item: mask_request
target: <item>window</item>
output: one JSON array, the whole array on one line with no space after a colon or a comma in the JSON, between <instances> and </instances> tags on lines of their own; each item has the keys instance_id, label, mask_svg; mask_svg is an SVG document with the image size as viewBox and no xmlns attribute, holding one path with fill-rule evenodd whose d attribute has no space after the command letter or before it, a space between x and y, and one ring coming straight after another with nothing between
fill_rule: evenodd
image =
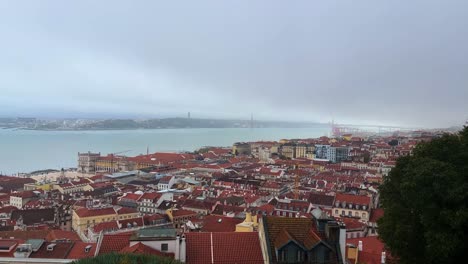
<instances>
[{"instance_id":1,"label":"window","mask_svg":"<svg viewBox=\"0 0 468 264\"><path fill-rule=\"evenodd\" d=\"M303 262L304 260L304 252L300 250L298 250L297 253L297 261L299 262Z\"/></svg>"},{"instance_id":2,"label":"window","mask_svg":"<svg viewBox=\"0 0 468 264\"><path fill-rule=\"evenodd\" d=\"M359 213L357 212L355 212L355 216L358 217L359 217Z\"/></svg>"},{"instance_id":3,"label":"window","mask_svg":"<svg viewBox=\"0 0 468 264\"><path fill-rule=\"evenodd\" d=\"M362 218L366 218L366 213L362 213Z\"/></svg>"},{"instance_id":4,"label":"window","mask_svg":"<svg viewBox=\"0 0 468 264\"><path fill-rule=\"evenodd\" d=\"M164 252L168 251L168 244L167 243L163 243L162 245L161 243L161 251Z\"/></svg>"},{"instance_id":5,"label":"window","mask_svg":"<svg viewBox=\"0 0 468 264\"><path fill-rule=\"evenodd\" d=\"M280 261L286 261L287 252L285 248L284 250L280 251Z\"/></svg>"},{"instance_id":6,"label":"window","mask_svg":"<svg viewBox=\"0 0 468 264\"><path fill-rule=\"evenodd\" d=\"M335 214L338 215L339 214L339 210L335 210Z\"/></svg>"},{"instance_id":7,"label":"window","mask_svg":"<svg viewBox=\"0 0 468 264\"><path fill-rule=\"evenodd\" d=\"M349 211L348 214L348 216L352 217L352 211Z\"/></svg>"}]
</instances>

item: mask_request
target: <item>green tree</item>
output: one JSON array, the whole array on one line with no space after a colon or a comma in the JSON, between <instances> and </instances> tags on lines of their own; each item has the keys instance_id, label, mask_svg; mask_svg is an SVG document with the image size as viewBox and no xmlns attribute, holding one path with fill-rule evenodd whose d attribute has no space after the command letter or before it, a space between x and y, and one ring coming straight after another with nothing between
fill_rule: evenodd
<instances>
[{"instance_id":1,"label":"green tree","mask_svg":"<svg viewBox=\"0 0 468 264\"><path fill-rule=\"evenodd\" d=\"M399 263L422 263L427 264L434 263L458 263L465 258L468 251L467 243L468 219L468 126L459 133L454 135L446 135L427 143L419 144L415 149L412 156L403 157L398 160L396 166L385 179L380 189L381 193L381 201L385 214L379 221L379 235L396 258Z\"/></svg>"}]
</instances>

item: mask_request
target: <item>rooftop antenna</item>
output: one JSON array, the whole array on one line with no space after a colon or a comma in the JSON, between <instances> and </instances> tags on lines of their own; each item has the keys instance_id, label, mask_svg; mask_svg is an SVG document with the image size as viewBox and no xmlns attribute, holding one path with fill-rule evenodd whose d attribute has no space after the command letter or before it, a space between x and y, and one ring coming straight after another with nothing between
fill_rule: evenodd
<instances>
[{"instance_id":1,"label":"rooftop antenna","mask_svg":"<svg viewBox=\"0 0 468 264\"><path fill-rule=\"evenodd\" d=\"M147 151L146 152L148 156L149 154L149 146L147 146Z\"/></svg>"}]
</instances>

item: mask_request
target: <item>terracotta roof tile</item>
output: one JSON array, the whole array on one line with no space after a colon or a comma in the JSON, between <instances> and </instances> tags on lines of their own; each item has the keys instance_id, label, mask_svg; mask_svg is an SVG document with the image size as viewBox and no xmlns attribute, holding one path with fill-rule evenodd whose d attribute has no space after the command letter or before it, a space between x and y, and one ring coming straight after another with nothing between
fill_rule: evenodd
<instances>
[{"instance_id":1,"label":"terracotta roof tile","mask_svg":"<svg viewBox=\"0 0 468 264\"><path fill-rule=\"evenodd\" d=\"M66 231L57 229L53 229L52 231L51 229L46 238L46 241L50 241L66 239L66 240L75 241L81 241L80 237L75 232L71 231Z\"/></svg>"},{"instance_id":2,"label":"terracotta roof tile","mask_svg":"<svg viewBox=\"0 0 468 264\"><path fill-rule=\"evenodd\" d=\"M260 245L259 237L257 232L243 232L199 233L190 232L186 234L187 248L186 247L187 257L187 263L198 264L212 263L212 253L213 255L213 263L226 263L227 259L231 263L257 263L259 264L264 263Z\"/></svg>"},{"instance_id":3,"label":"terracotta roof tile","mask_svg":"<svg viewBox=\"0 0 468 264\"><path fill-rule=\"evenodd\" d=\"M243 222L243 220L241 219L229 217L220 216L212 215L207 215L202 221L202 226L201 231L204 232L234 232L236 228L236 225Z\"/></svg>"},{"instance_id":4,"label":"terracotta roof tile","mask_svg":"<svg viewBox=\"0 0 468 264\"><path fill-rule=\"evenodd\" d=\"M382 216L383 218L384 212L385 211L381 208L377 208L372 210L369 222L371 222L376 223Z\"/></svg>"},{"instance_id":5,"label":"terracotta roof tile","mask_svg":"<svg viewBox=\"0 0 468 264\"><path fill-rule=\"evenodd\" d=\"M267 216L262 218L266 226L267 230L270 249L273 259L276 260L276 253L275 245L283 243L290 237L305 247L309 247L314 244L321 240L320 235L316 233L315 225L311 219L305 218L293 218L281 217ZM285 231L287 231L287 235L285 235ZM275 242L278 238L279 242Z\"/></svg>"},{"instance_id":6,"label":"terracotta roof tile","mask_svg":"<svg viewBox=\"0 0 468 264\"><path fill-rule=\"evenodd\" d=\"M101 246L99 251L99 255L100 255L112 252L117 252L128 246L129 246L129 240L132 234L133 233L127 233L125 234L121 234L111 235L107 234L103 236L103 238Z\"/></svg>"},{"instance_id":7,"label":"terracotta roof tile","mask_svg":"<svg viewBox=\"0 0 468 264\"><path fill-rule=\"evenodd\" d=\"M67 259L79 259L91 257L94 257L95 252L97 247L97 243L89 243L78 241L80 242L75 242L67 257ZM87 246L91 246L90 250L86 253L85 249Z\"/></svg>"},{"instance_id":8,"label":"terracotta roof tile","mask_svg":"<svg viewBox=\"0 0 468 264\"><path fill-rule=\"evenodd\" d=\"M65 259L71 250L73 246L73 242L57 242L59 243L53 242L55 243L49 242L44 242L37 252L33 252L30 256L30 258L40 258L61 259ZM48 250L47 248L49 245L53 245L54 243L55 245L52 250Z\"/></svg>"},{"instance_id":9,"label":"terracotta roof tile","mask_svg":"<svg viewBox=\"0 0 468 264\"><path fill-rule=\"evenodd\" d=\"M139 242L132 246L128 246L119 251L123 253L128 253L145 254L161 256L166 257L174 257L174 254L172 253L165 253L158 250L152 248L140 242Z\"/></svg>"},{"instance_id":10,"label":"terracotta roof tile","mask_svg":"<svg viewBox=\"0 0 468 264\"><path fill-rule=\"evenodd\" d=\"M76 210L75 211L75 212L80 218L85 217L99 216L106 215L112 215L116 214L115 210L111 207L107 207L109 208L100 208L96 209L84 208L80 208Z\"/></svg>"},{"instance_id":11,"label":"terracotta roof tile","mask_svg":"<svg viewBox=\"0 0 468 264\"><path fill-rule=\"evenodd\" d=\"M336 196L335 201L350 203L354 204L367 205L369 206L371 201L371 198L367 196L363 195L355 195L349 194L337 193Z\"/></svg>"}]
</instances>

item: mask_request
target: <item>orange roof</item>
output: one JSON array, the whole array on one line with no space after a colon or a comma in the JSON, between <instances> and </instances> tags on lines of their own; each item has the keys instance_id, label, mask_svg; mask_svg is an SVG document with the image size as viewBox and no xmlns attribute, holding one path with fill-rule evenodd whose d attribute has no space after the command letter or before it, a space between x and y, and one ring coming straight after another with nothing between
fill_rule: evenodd
<instances>
[{"instance_id":1,"label":"orange roof","mask_svg":"<svg viewBox=\"0 0 468 264\"><path fill-rule=\"evenodd\" d=\"M138 242L132 246L128 246L119 251L123 253L128 253L145 254L161 256L166 257L174 257L174 254L172 253L164 253L158 250L152 248L140 242Z\"/></svg>"},{"instance_id":2,"label":"orange roof","mask_svg":"<svg viewBox=\"0 0 468 264\"><path fill-rule=\"evenodd\" d=\"M376 208L378 209L373 209L371 213L371 215L369 221L370 222L376 223L384 214L384 210L381 208Z\"/></svg>"},{"instance_id":3,"label":"orange roof","mask_svg":"<svg viewBox=\"0 0 468 264\"><path fill-rule=\"evenodd\" d=\"M213 215L207 215L202 221L202 226L201 231L204 232L234 232L236 228L236 225L243 222L243 220L241 219L229 217Z\"/></svg>"},{"instance_id":4,"label":"orange roof","mask_svg":"<svg viewBox=\"0 0 468 264\"><path fill-rule=\"evenodd\" d=\"M118 210L117 209L117 214L121 215L123 214L127 214L138 213L138 211L136 209L127 207L123 207Z\"/></svg>"},{"instance_id":5,"label":"orange roof","mask_svg":"<svg viewBox=\"0 0 468 264\"><path fill-rule=\"evenodd\" d=\"M338 202L344 202L353 204L368 205L370 204L371 200L371 198L367 196L363 195L355 195L349 194L337 193L336 196L335 201Z\"/></svg>"},{"instance_id":6,"label":"orange roof","mask_svg":"<svg viewBox=\"0 0 468 264\"><path fill-rule=\"evenodd\" d=\"M117 252L123 249L128 246L129 246L129 240L132 234L133 233L124 233L126 234L121 234L111 235L107 234L103 236L102 243L99 251L99 255L100 255L112 252Z\"/></svg>"},{"instance_id":7,"label":"orange roof","mask_svg":"<svg viewBox=\"0 0 468 264\"><path fill-rule=\"evenodd\" d=\"M107 215L113 215L116 213L114 209L115 208L109 207L107 208L96 208L98 209L90 208L80 208L76 210L75 211L75 212L80 218L85 217L89 217Z\"/></svg>"},{"instance_id":8,"label":"orange roof","mask_svg":"<svg viewBox=\"0 0 468 264\"><path fill-rule=\"evenodd\" d=\"M117 221L113 220L115 221L103 222L99 223L93 227L94 232L97 233L101 232L102 231L118 230L119 228Z\"/></svg>"},{"instance_id":9,"label":"orange roof","mask_svg":"<svg viewBox=\"0 0 468 264\"><path fill-rule=\"evenodd\" d=\"M53 229L52 231L51 229L46 238L47 241L51 241L65 239L72 241L81 241L81 240L77 233L76 233L72 231L66 231L58 229Z\"/></svg>"},{"instance_id":10,"label":"orange roof","mask_svg":"<svg viewBox=\"0 0 468 264\"><path fill-rule=\"evenodd\" d=\"M163 195L161 193L153 192L151 193L144 193L140 198L140 200L146 199L151 200L156 200L154 199L159 198Z\"/></svg>"},{"instance_id":11,"label":"orange roof","mask_svg":"<svg viewBox=\"0 0 468 264\"><path fill-rule=\"evenodd\" d=\"M385 251L383 242L376 236L370 236L368 237L347 239L345 243L351 243L358 247L359 241L362 241L363 246L363 250L359 252L358 260L360 263L373 264L381 264L381 257L382 251ZM387 252L386 256L389 258L389 254Z\"/></svg>"},{"instance_id":12,"label":"orange roof","mask_svg":"<svg viewBox=\"0 0 468 264\"><path fill-rule=\"evenodd\" d=\"M97 245L96 243L89 243L78 241L76 241L69 253L67 257L67 259L79 259L91 257L94 257ZM89 246L91 246L91 247L88 253L87 251L86 253L85 248Z\"/></svg>"},{"instance_id":13,"label":"orange roof","mask_svg":"<svg viewBox=\"0 0 468 264\"><path fill-rule=\"evenodd\" d=\"M186 247L186 259L187 263L195 264L216 263L225 263L228 259L230 263L242 263L263 264L264 262L260 244L259 237L257 232L222 232L218 233L198 232L190 232L185 234L187 242Z\"/></svg>"}]
</instances>

